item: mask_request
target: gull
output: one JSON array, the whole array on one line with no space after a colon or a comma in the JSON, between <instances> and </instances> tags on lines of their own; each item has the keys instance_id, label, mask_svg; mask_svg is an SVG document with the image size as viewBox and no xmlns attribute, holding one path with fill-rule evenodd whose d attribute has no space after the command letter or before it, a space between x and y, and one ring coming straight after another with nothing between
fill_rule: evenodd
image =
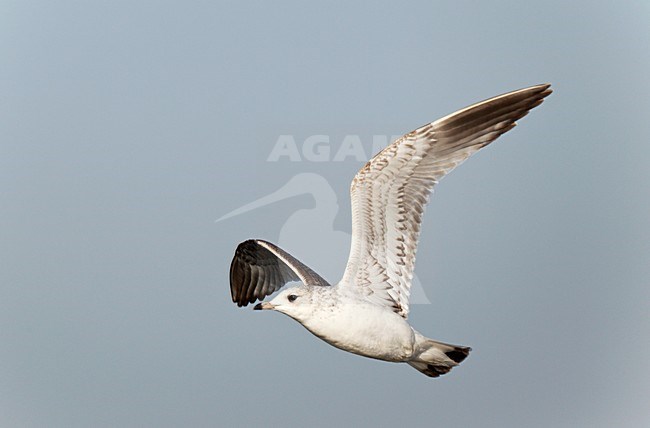
<instances>
[{"instance_id":1,"label":"gull","mask_svg":"<svg viewBox=\"0 0 650 428\"><path fill-rule=\"evenodd\" d=\"M408 323L410 289L423 213L433 189L442 178L470 156L508 131L533 108L541 104L552 91L549 84L541 84L510 92L472 105L419 128L399 138L376 155L357 173L351 183L352 233L350 254L342 279L334 286L284 250L269 242L257 239L246 240L238 245L230 267L230 285L232 300L240 307L259 301L254 310L273 310L288 315L320 339L339 349L363 356L385 361L406 363L429 377L437 377L447 373L467 357L472 348L440 342L423 336ZM281 291L270 301L262 301L291 281L301 283Z\"/></svg>"}]
</instances>

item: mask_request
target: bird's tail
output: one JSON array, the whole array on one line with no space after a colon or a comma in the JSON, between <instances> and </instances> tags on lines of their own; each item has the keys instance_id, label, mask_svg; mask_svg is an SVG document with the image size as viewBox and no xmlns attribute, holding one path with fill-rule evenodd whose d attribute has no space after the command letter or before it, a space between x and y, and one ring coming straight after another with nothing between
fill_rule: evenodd
<instances>
[{"instance_id":1,"label":"bird's tail","mask_svg":"<svg viewBox=\"0 0 650 428\"><path fill-rule=\"evenodd\" d=\"M454 367L460 364L468 355L472 348L442 343L425 337L416 332L416 352L408 364L429 377L437 377L447 373Z\"/></svg>"}]
</instances>

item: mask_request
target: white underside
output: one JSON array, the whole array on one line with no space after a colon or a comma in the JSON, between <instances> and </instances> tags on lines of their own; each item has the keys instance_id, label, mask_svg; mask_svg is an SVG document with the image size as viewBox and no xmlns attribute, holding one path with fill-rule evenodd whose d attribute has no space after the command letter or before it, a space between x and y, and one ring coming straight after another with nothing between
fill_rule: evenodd
<instances>
[{"instance_id":1,"label":"white underside","mask_svg":"<svg viewBox=\"0 0 650 428\"><path fill-rule=\"evenodd\" d=\"M310 332L330 344L340 349L360 355L381 360L396 362L408 361L413 355L416 347L416 334L412 328L405 319L387 308L370 302L356 299L350 302L340 303L334 307L328 307L320 308L302 323Z\"/></svg>"}]
</instances>

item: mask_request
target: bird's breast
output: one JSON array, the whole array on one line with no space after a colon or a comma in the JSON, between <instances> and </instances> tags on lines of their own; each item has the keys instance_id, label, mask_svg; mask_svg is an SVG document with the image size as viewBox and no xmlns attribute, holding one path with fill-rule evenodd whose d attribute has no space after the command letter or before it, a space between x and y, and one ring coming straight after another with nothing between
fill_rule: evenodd
<instances>
[{"instance_id":1,"label":"bird's breast","mask_svg":"<svg viewBox=\"0 0 650 428\"><path fill-rule=\"evenodd\" d=\"M359 302L340 304L335 308L325 309L314 312L308 320L303 321L303 325L315 335L330 344L340 349L368 357L389 361L403 361L407 359L413 354L414 338L413 330L404 318L387 309L371 303Z\"/></svg>"}]
</instances>

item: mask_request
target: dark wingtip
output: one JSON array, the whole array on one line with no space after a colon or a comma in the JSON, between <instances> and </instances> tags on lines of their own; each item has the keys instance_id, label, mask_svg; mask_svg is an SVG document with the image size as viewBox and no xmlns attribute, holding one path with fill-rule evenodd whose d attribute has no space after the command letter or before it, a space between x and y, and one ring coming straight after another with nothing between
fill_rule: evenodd
<instances>
[{"instance_id":1,"label":"dark wingtip","mask_svg":"<svg viewBox=\"0 0 650 428\"><path fill-rule=\"evenodd\" d=\"M540 94L540 102L539 102L541 105L541 101L552 93L553 93L553 90L550 83L544 83L546 84L541 84L536 86L540 88L539 96Z\"/></svg>"}]
</instances>

